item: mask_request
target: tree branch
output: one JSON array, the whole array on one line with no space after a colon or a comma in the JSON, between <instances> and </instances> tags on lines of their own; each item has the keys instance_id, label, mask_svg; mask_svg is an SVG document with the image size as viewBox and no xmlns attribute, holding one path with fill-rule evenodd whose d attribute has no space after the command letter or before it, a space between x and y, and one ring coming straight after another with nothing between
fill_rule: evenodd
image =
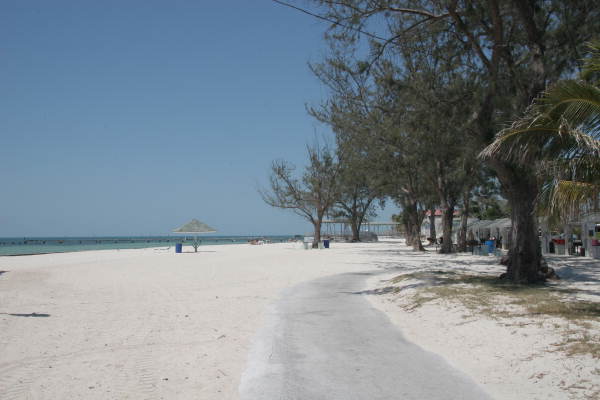
<instances>
[{"instance_id":1,"label":"tree branch","mask_svg":"<svg viewBox=\"0 0 600 400\"><path fill-rule=\"evenodd\" d=\"M279 0L271 0L274 2L281 5L294 9L303 13L324 21L328 22L334 25L360 33L377 40L384 41L387 40L379 36L363 30L358 28L353 27L342 23L333 19L314 13L310 11L286 2Z\"/></svg>"}]
</instances>

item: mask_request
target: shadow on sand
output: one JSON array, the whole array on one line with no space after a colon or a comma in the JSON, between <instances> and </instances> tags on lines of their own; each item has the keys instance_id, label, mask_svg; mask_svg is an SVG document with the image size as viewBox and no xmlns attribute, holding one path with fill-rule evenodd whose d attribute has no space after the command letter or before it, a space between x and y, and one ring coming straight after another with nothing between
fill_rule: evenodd
<instances>
[{"instance_id":1,"label":"shadow on sand","mask_svg":"<svg viewBox=\"0 0 600 400\"><path fill-rule=\"evenodd\" d=\"M389 272L397 271L402 274L409 274L422 282L416 285L439 286L453 284L477 284L503 291L519 292L528 289L543 289L563 294L585 294L600 298L600 261L588 258L575 256L544 256L550 265L554 268L561 279L542 284L530 285L515 285L497 278L505 268L499 264L499 257L490 257L472 256L468 253L437 254L433 251L422 253L413 252L411 248L399 244L395 244L384 249L370 249L366 251L374 258L374 263L379 268ZM370 294L377 295L389 293L389 287L376 290L357 292L357 294ZM394 255L399 258L394 262Z\"/></svg>"},{"instance_id":2,"label":"shadow on sand","mask_svg":"<svg viewBox=\"0 0 600 400\"><path fill-rule=\"evenodd\" d=\"M41 313L37 313L33 312L33 313L26 314L22 313L0 313L0 315L6 315L18 317L41 317L45 318L46 317L50 317L50 314Z\"/></svg>"}]
</instances>

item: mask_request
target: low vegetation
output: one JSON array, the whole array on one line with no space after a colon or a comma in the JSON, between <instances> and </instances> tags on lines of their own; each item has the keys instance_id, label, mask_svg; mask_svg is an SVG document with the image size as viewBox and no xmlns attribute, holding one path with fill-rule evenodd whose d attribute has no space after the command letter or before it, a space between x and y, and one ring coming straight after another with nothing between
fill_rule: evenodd
<instances>
[{"instance_id":1,"label":"low vegetation","mask_svg":"<svg viewBox=\"0 0 600 400\"><path fill-rule=\"evenodd\" d=\"M406 293L404 308L408 311L412 311L428 303L435 302L450 302L462 305L467 310L496 320L505 325L521 325L532 322L524 322L523 317L532 318L541 325L550 323L564 338L556 345L556 349L571 354L588 354L600 360L600 336L594 333L594 327L600 325L600 302L579 299L575 297L577 290L551 285L522 285L512 284L489 275L477 275L441 270L414 272L397 276L390 281L395 287L394 291L399 294Z\"/></svg>"}]
</instances>

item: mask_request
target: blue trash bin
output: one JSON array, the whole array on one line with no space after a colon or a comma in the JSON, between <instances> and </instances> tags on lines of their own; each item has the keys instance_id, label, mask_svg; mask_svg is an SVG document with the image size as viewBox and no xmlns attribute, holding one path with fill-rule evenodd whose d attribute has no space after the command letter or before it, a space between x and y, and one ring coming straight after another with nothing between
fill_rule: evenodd
<instances>
[{"instance_id":1,"label":"blue trash bin","mask_svg":"<svg viewBox=\"0 0 600 400\"><path fill-rule=\"evenodd\" d=\"M495 241L491 240L487 240L489 241L485 241L485 245L487 248L487 250L488 254L493 253L494 253L495 249Z\"/></svg>"},{"instance_id":2,"label":"blue trash bin","mask_svg":"<svg viewBox=\"0 0 600 400\"><path fill-rule=\"evenodd\" d=\"M324 248L329 248L329 245L330 241L326 239L324 241L323 239Z\"/></svg>"},{"instance_id":3,"label":"blue trash bin","mask_svg":"<svg viewBox=\"0 0 600 400\"><path fill-rule=\"evenodd\" d=\"M176 243L175 246L175 252L178 253L182 253L182 243Z\"/></svg>"}]
</instances>

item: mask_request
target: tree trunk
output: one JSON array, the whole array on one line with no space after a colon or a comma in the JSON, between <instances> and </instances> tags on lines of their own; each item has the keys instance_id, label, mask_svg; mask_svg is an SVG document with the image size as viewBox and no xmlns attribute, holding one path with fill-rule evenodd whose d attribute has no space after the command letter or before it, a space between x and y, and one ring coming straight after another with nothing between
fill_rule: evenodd
<instances>
[{"instance_id":1,"label":"tree trunk","mask_svg":"<svg viewBox=\"0 0 600 400\"><path fill-rule=\"evenodd\" d=\"M353 218L349 221L351 222L352 236L352 242L359 242L360 240L360 227L358 221L354 218Z\"/></svg>"},{"instance_id":2,"label":"tree trunk","mask_svg":"<svg viewBox=\"0 0 600 400\"><path fill-rule=\"evenodd\" d=\"M548 224L548 220L545 216L545 218L542 218L540 222L538 227L541 232L541 246L542 256L548 254L549 254L549 248L550 234Z\"/></svg>"},{"instance_id":3,"label":"tree trunk","mask_svg":"<svg viewBox=\"0 0 600 400\"><path fill-rule=\"evenodd\" d=\"M318 247L321 237L321 225L322 221L323 220L319 219L313 222L314 229L314 233L312 247L313 249Z\"/></svg>"},{"instance_id":4,"label":"tree trunk","mask_svg":"<svg viewBox=\"0 0 600 400\"><path fill-rule=\"evenodd\" d=\"M467 227L469 214L470 196L470 188L463 193L463 210L461 216L461 222L459 230L457 248L458 252L467 252Z\"/></svg>"},{"instance_id":5,"label":"tree trunk","mask_svg":"<svg viewBox=\"0 0 600 400\"><path fill-rule=\"evenodd\" d=\"M436 217L435 216L435 210L433 207L430 211L429 221L430 225L430 233L429 237L433 240L434 244L437 238L435 222Z\"/></svg>"},{"instance_id":6,"label":"tree trunk","mask_svg":"<svg viewBox=\"0 0 600 400\"><path fill-rule=\"evenodd\" d=\"M425 251L421 241L421 225L423 217L423 212L420 213L416 202L411 202L406 206L404 211L406 215L407 225L408 223L408 229L411 233L410 235L411 243L406 245L412 245L414 251Z\"/></svg>"},{"instance_id":7,"label":"tree trunk","mask_svg":"<svg viewBox=\"0 0 600 400\"><path fill-rule=\"evenodd\" d=\"M444 209L442 217L443 235L443 241L440 249L440 253L452 253L452 235L453 223L454 209L454 205L452 205Z\"/></svg>"},{"instance_id":8,"label":"tree trunk","mask_svg":"<svg viewBox=\"0 0 600 400\"><path fill-rule=\"evenodd\" d=\"M412 244L412 233L411 229L406 212L404 210L402 217L402 222L404 226L405 238L405 245L407 246L411 246Z\"/></svg>"},{"instance_id":9,"label":"tree trunk","mask_svg":"<svg viewBox=\"0 0 600 400\"><path fill-rule=\"evenodd\" d=\"M420 236L420 226L415 224L414 226L413 224L413 233L412 246L414 251L425 251L425 250L422 244Z\"/></svg>"},{"instance_id":10,"label":"tree trunk","mask_svg":"<svg viewBox=\"0 0 600 400\"><path fill-rule=\"evenodd\" d=\"M511 215L512 224L511 235L511 241L508 254L509 258L507 266L506 278L515 283L533 283L545 280L540 273L541 257L537 221L535 214L535 203L538 191L537 182L534 175L529 171L503 163L496 162L494 166L512 210Z\"/></svg>"}]
</instances>

